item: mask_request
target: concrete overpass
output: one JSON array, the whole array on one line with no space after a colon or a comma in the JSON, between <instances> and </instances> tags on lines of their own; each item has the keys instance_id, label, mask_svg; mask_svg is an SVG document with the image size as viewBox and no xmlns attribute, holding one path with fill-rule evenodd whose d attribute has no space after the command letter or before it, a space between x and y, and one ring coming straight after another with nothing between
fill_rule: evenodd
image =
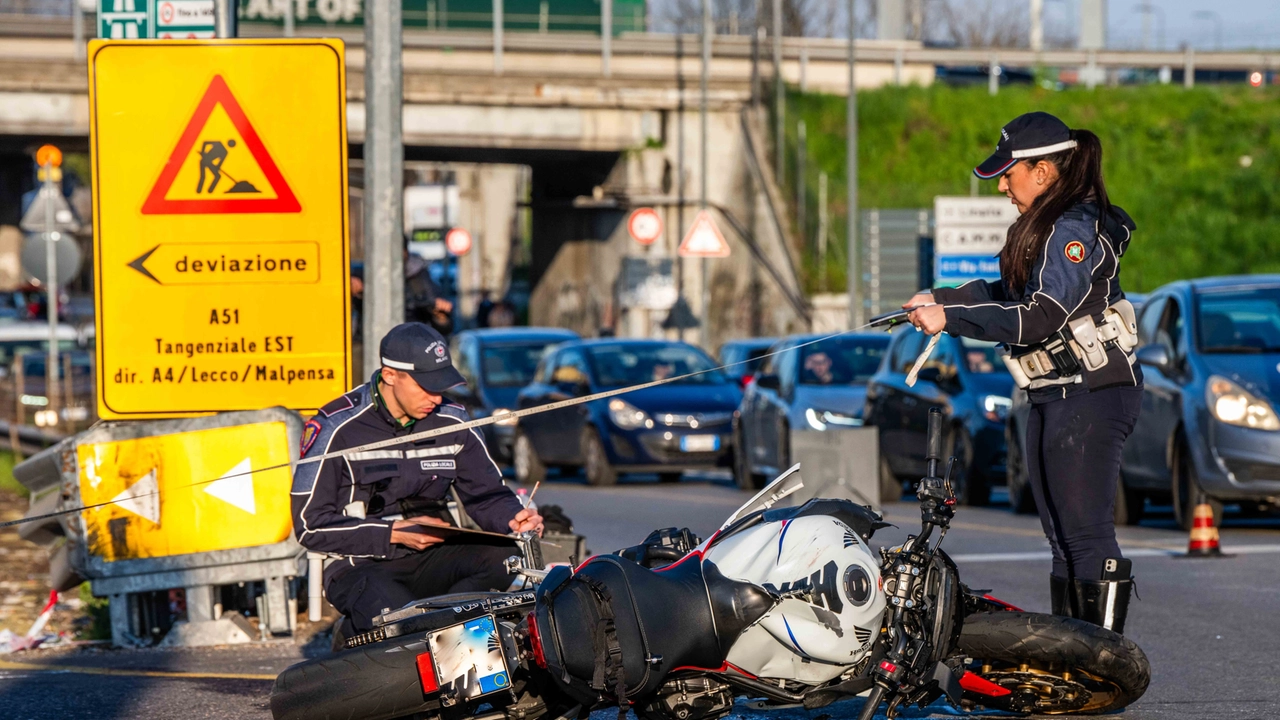
<instances>
[{"instance_id":1,"label":"concrete overpass","mask_svg":"<svg viewBox=\"0 0 1280 720\"><path fill-rule=\"evenodd\" d=\"M404 133L407 160L533 168L527 203L532 212L533 322L568 326L590 335L606 325L625 335L657 335L666 310L625 305L619 294L619 273L628 260L671 258L694 213L695 188L700 186L698 115L699 46L697 36L625 35L613 40L606 73L600 37L576 34L507 33L500 55L488 33L405 32L404 44ZM766 117L754 102L771 73L770 47L756 48L747 36L715 37L710 77L709 200L734 251L730 259L713 261L704 279L701 262L676 260L672 274L695 314L702 315L704 296L714 322L705 344L712 349L725 338L754 333L782 333L806 328L808 314L796 271L798 242L789 237L785 205L772 177ZM56 138L71 149L88 149L87 74L69 37L54 23L0 42L0 149L21 154L39 142ZM1093 64L1108 67L1178 64L1188 58L1174 53L1048 53L935 50L908 42L858 41L858 86L932 82L936 64ZM459 274L481 288L503 289L520 199L512 172L499 179L494 171L473 177L471 197L477 206L469 221L481 250L464 259ZM788 82L822 92L843 93L847 82L846 43L837 39L785 38L781 76ZM349 132L358 206L359 160L364 127L362 34L346 32L347 48ZM658 206L666 219L666 239L646 249L631 242L621 222L629 208L643 203ZM1230 53L1194 57L1198 67L1275 67L1275 59L1260 54Z\"/></svg>"}]
</instances>

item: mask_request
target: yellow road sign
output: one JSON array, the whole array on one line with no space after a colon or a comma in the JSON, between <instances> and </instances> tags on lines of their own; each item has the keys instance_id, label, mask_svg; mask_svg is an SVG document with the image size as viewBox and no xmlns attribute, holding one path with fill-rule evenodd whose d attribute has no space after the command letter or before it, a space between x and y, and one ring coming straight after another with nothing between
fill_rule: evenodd
<instances>
[{"instance_id":1,"label":"yellow road sign","mask_svg":"<svg viewBox=\"0 0 1280 720\"><path fill-rule=\"evenodd\" d=\"M350 388L350 281L344 45L339 39L337 40L91 41L89 57L91 138L93 154L94 230L99 415L109 419L179 417L274 406L311 411Z\"/></svg>"},{"instance_id":2,"label":"yellow road sign","mask_svg":"<svg viewBox=\"0 0 1280 720\"><path fill-rule=\"evenodd\" d=\"M112 503L82 512L89 552L107 561L168 556L274 544L286 539L291 531L289 451L287 428L284 422L267 422L84 445L77 447L81 499L84 504ZM276 464L284 468L260 471Z\"/></svg>"}]
</instances>

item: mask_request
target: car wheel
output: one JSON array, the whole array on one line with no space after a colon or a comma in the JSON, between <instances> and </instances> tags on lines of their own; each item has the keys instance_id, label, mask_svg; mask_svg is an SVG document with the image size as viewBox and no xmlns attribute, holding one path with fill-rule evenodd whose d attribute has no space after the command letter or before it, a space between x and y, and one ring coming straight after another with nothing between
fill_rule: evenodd
<instances>
[{"instance_id":1,"label":"car wheel","mask_svg":"<svg viewBox=\"0 0 1280 720\"><path fill-rule=\"evenodd\" d=\"M530 484L543 481L546 477L546 468L538 456L532 443L523 432L517 431L512 453L515 476L518 482L524 484Z\"/></svg>"},{"instance_id":2,"label":"car wheel","mask_svg":"<svg viewBox=\"0 0 1280 720\"><path fill-rule=\"evenodd\" d=\"M588 484L595 486L611 486L616 484L618 476L616 471L609 462L605 449L598 433L592 429L588 429L584 431L583 441L584 467Z\"/></svg>"},{"instance_id":3,"label":"car wheel","mask_svg":"<svg viewBox=\"0 0 1280 720\"><path fill-rule=\"evenodd\" d=\"M1011 509L1018 514L1031 514L1036 512L1034 498L1030 488L1028 471L1022 449L1022 445L1016 437L1016 433L1011 426L1006 426L1006 481Z\"/></svg>"},{"instance_id":4,"label":"car wheel","mask_svg":"<svg viewBox=\"0 0 1280 720\"><path fill-rule=\"evenodd\" d=\"M1222 502L1205 495L1200 486L1185 438L1180 436L1180 440L1176 445L1171 486L1172 502L1176 521L1180 528L1187 531L1191 529L1195 509L1197 504L1202 501L1211 506L1215 528L1221 526L1223 507Z\"/></svg>"},{"instance_id":5,"label":"car wheel","mask_svg":"<svg viewBox=\"0 0 1280 720\"><path fill-rule=\"evenodd\" d=\"M900 501L903 495L903 481L893 473L889 461L884 455L880 455L879 462L880 492L880 504Z\"/></svg>"},{"instance_id":6,"label":"car wheel","mask_svg":"<svg viewBox=\"0 0 1280 720\"><path fill-rule=\"evenodd\" d=\"M1122 473L1119 473L1117 479L1117 489L1115 503L1114 521L1117 526L1125 525L1129 526L1138 525L1144 515L1145 495L1126 486Z\"/></svg>"},{"instance_id":7,"label":"car wheel","mask_svg":"<svg viewBox=\"0 0 1280 720\"><path fill-rule=\"evenodd\" d=\"M672 484L680 482L682 478L682 472L662 472L658 474L658 482L665 484Z\"/></svg>"},{"instance_id":8,"label":"car wheel","mask_svg":"<svg viewBox=\"0 0 1280 720\"><path fill-rule=\"evenodd\" d=\"M956 462L952 474L952 484L958 504L972 506L983 506L989 503L989 485L987 479L980 473L974 471L972 442L964 428L957 425L948 436L944 455L948 464L951 457L956 457Z\"/></svg>"},{"instance_id":9,"label":"car wheel","mask_svg":"<svg viewBox=\"0 0 1280 720\"><path fill-rule=\"evenodd\" d=\"M733 436L733 474L736 485L742 490L757 490L763 487L763 476L752 471L747 451L745 436L740 426L735 424Z\"/></svg>"}]
</instances>

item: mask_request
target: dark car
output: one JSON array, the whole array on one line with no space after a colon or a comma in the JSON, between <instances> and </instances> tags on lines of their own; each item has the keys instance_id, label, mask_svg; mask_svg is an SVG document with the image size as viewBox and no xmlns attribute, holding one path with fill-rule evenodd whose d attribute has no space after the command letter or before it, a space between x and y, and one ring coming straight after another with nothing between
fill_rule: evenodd
<instances>
[{"instance_id":1,"label":"dark car","mask_svg":"<svg viewBox=\"0 0 1280 720\"><path fill-rule=\"evenodd\" d=\"M678 481L683 470L731 466L731 420L742 393L702 350L682 342L604 339L566 343L555 348L542 360L533 383L520 392L517 403L519 409L706 370L700 374L676 382L521 419L517 425L513 465L521 483L544 478L547 466L584 467L590 485L612 485L620 473L656 472L664 483Z\"/></svg>"},{"instance_id":2,"label":"dark car","mask_svg":"<svg viewBox=\"0 0 1280 720\"><path fill-rule=\"evenodd\" d=\"M750 338L727 341L720 347L719 362L727 376L736 381L743 389L753 380L764 360L764 356L778 339L775 338Z\"/></svg>"},{"instance_id":3,"label":"dark car","mask_svg":"<svg viewBox=\"0 0 1280 720\"><path fill-rule=\"evenodd\" d=\"M774 346L765 360L755 381L747 387L734 423L735 477L743 488L758 488L791 465L789 434L794 430L824 431L829 427L861 427L866 383L880 364L889 342L886 335L865 333L818 340L821 336L813 335L788 337Z\"/></svg>"},{"instance_id":4,"label":"dark car","mask_svg":"<svg viewBox=\"0 0 1280 720\"><path fill-rule=\"evenodd\" d=\"M1012 396L1012 405L1006 421L1006 443L1007 447L1006 480L1010 505L1015 512L1028 514L1036 511L1033 497L1029 487L1026 463L1026 429L1031 407L1025 390L1014 388ZM1124 496L1120 495L1116 505L1116 523L1137 522L1137 517L1129 518ZM1134 307L1135 314L1140 313L1146 298L1146 294L1134 293L1124 293L1126 297ZM1138 503L1139 511L1142 503Z\"/></svg>"},{"instance_id":5,"label":"dark car","mask_svg":"<svg viewBox=\"0 0 1280 720\"><path fill-rule=\"evenodd\" d=\"M1005 421L1010 405L1014 381L997 355L995 343L941 335L937 346L920 371L914 388L906 384L908 373L925 347L929 337L908 326L895 331L887 356L867 388L865 423L879 428L882 497L889 500L901 495L901 478L922 476L926 471L925 444L929 408L937 406L943 409L945 423L944 456L959 458L951 477L960 503L985 506L989 499L991 485L1005 477ZM898 492L886 494L893 487Z\"/></svg>"},{"instance_id":6,"label":"dark car","mask_svg":"<svg viewBox=\"0 0 1280 720\"><path fill-rule=\"evenodd\" d=\"M1150 293L1139 319L1137 361L1144 366L1145 387L1139 419L1123 450L1121 469L1122 495L1130 522L1139 520L1146 497L1171 498L1177 522L1185 529L1191 525L1195 504L1208 501L1219 520L1224 504L1238 504L1244 511L1270 509L1280 495L1280 420L1276 405L1280 398L1280 275L1209 278L1171 283Z\"/></svg>"},{"instance_id":7,"label":"dark car","mask_svg":"<svg viewBox=\"0 0 1280 720\"><path fill-rule=\"evenodd\" d=\"M515 409L518 392L532 381L537 367L545 351L556 344L580 339L575 332L563 329L538 327L519 327L470 330L459 333L450 339L451 351L455 366L466 380L467 384L450 392L451 397L465 406L473 418L487 417L497 412ZM500 462L510 462L516 422L512 419L483 426L485 440L491 454Z\"/></svg>"}]
</instances>

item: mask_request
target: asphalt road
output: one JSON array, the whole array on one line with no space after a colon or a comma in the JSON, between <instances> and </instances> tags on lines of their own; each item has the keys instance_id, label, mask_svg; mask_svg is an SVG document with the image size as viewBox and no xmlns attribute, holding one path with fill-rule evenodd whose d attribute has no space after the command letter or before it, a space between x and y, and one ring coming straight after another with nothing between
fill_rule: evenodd
<instances>
[{"instance_id":1,"label":"asphalt road","mask_svg":"<svg viewBox=\"0 0 1280 720\"><path fill-rule=\"evenodd\" d=\"M1270 521L1229 521L1222 532L1224 546L1234 557L1209 560L1179 559L1187 538L1157 511L1142 527L1121 529L1121 544L1133 559L1140 597L1131 607L1128 634L1148 653L1154 677L1146 696L1122 714L1130 720L1260 720L1280 717L1280 674L1275 672L1275 649L1280 638L1280 518ZM269 718L267 702L274 674L305 656L322 652L323 636L307 647L285 642L251 647L184 650L38 652L0 657L0 718L20 718ZM724 477L700 477L670 486L639 478L605 490L585 486L580 479L551 480L538 491L538 503L562 505L597 553L640 542L652 528L685 525L706 536L747 497ZM958 562L964 582L1028 610L1047 611L1048 550L1035 516L1014 516L1005 505L961 510L943 545ZM860 700L852 700L812 712L739 710L735 720L769 717L781 720L843 720L857 715ZM872 544L897 544L919 523L914 504L898 503L885 508L885 516L899 527L880 531ZM907 717L944 717L958 714L942 704L908 714ZM598 720L617 717L606 711Z\"/></svg>"}]
</instances>

